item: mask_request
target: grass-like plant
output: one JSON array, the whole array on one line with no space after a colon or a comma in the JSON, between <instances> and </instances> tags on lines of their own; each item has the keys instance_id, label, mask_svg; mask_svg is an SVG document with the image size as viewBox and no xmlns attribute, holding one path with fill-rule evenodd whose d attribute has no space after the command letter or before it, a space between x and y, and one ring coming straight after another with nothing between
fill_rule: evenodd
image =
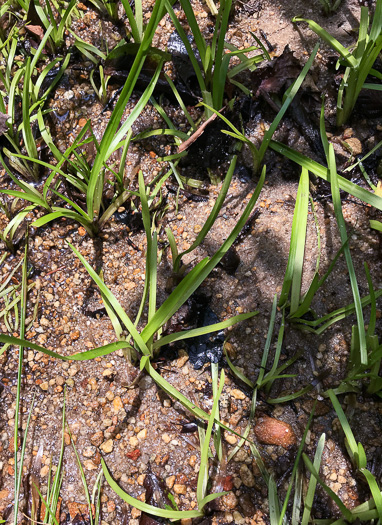
<instances>
[{"instance_id":1,"label":"grass-like plant","mask_svg":"<svg viewBox=\"0 0 382 525\"><path fill-rule=\"evenodd\" d=\"M57 10L58 5L52 0L46 0L44 3L39 0L29 0L28 5L28 9L30 9L30 4L33 3L34 9L41 21L41 25L45 30L50 32L48 41L52 51L55 53L63 47L64 41L64 33L68 26L70 26L72 12L76 8L77 0L70 0L69 4L65 7ZM57 19L57 13L59 16L59 22Z\"/></svg>"},{"instance_id":2,"label":"grass-like plant","mask_svg":"<svg viewBox=\"0 0 382 525\"><path fill-rule=\"evenodd\" d=\"M95 6L98 11L104 15L108 16L111 20L115 22L119 20L118 13L119 0L89 0Z\"/></svg>"},{"instance_id":3,"label":"grass-like plant","mask_svg":"<svg viewBox=\"0 0 382 525\"><path fill-rule=\"evenodd\" d=\"M37 118L38 111L44 114L44 105L49 95L61 78L70 60L70 54L63 59L58 57L51 61L37 77L35 83L32 78L38 62L42 57L42 53L52 31L49 27L33 57L29 57L23 62L18 63L19 68L15 70L16 61L15 57L18 40L18 31L11 31L10 35L4 43L0 52L6 60L5 70L0 71L0 80L3 85L3 89L0 93L0 111L8 116L6 124L8 129L4 135L9 143L9 148L3 147L4 154L8 157L11 167L17 170L24 178L36 181L39 179L38 165L19 158L14 154L21 154L21 140L29 158L35 160L39 158L35 139L31 126ZM42 90L42 86L48 75L62 60L61 67L49 86ZM21 98L22 116L22 123L16 122L15 109L19 98ZM18 86L23 83L22 89ZM7 106L4 102L7 97Z\"/></svg>"},{"instance_id":4,"label":"grass-like plant","mask_svg":"<svg viewBox=\"0 0 382 525\"><path fill-rule=\"evenodd\" d=\"M244 53L260 49L257 45L241 51L232 46L228 46L224 40L228 27L228 23L233 0L222 0L216 19L212 41L210 45L203 36L198 25L190 0L181 0L180 4L186 16L197 50L195 54L185 31L177 18L169 0L164 0L164 4L179 35L186 49L197 78L203 101L206 105L206 117L213 115L208 105L217 110L222 109L226 82L232 80L235 75L244 69L254 69L257 63L263 61L266 57L264 53L248 59ZM229 71L230 60L235 56L239 57L241 62L238 66ZM226 48L231 50L226 52Z\"/></svg>"},{"instance_id":5,"label":"grass-like plant","mask_svg":"<svg viewBox=\"0 0 382 525\"><path fill-rule=\"evenodd\" d=\"M336 12L340 6L342 1L343 0L320 0L321 5L324 13L327 16Z\"/></svg>"},{"instance_id":6,"label":"grass-like plant","mask_svg":"<svg viewBox=\"0 0 382 525\"><path fill-rule=\"evenodd\" d=\"M104 70L102 64L101 66L100 64L99 69L100 84L99 89L96 85L94 78L94 70L91 71L89 79L96 94L101 103L105 105L107 101L107 86L109 81L111 77L107 75L105 78Z\"/></svg>"},{"instance_id":7,"label":"grass-like plant","mask_svg":"<svg viewBox=\"0 0 382 525\"><path fill-rule=\"evenodd\" d=\"M16 152L11 156L19 161L30 162L34 167L41 166L52 171L45 182L42 194L30 185L21 182L10 174L16 184L20 186L23 191L9 190L2 190L3 192L29 201L46 209L49 213L35 222L34 226L41 226L59 217L64 217L75 220L81 224L91 236L96 235L102 226L132 192L125 190L123 180L123 170L116 172L108 165L107 161L115 150L122 148L125 153L131 136L131 126L143 109L151 96L162 67L163 62L167 55L163 53L152 80L128 118L121 124L121 120L124 110L133 90L140 71L147 55L150 51L150 44L157 26L163 14L163 7L161 2L157 1L152 16L143 36L142 43L138 46L136 56L122 92L111 116L100 144L93 138L96 150L96 154L92 168L76 151L77 146L82 146L89 140L84 136L89 129L89 125L83 129L72 146L63 155L58 149L45 125L42 112L38 110L36 116L42 137L59 163L53 166L40 160L33 155L22 155ZM86 197L86 210L59 191L57 186L50 186L57 175L65 179L83 193ZM105 182L106 170L112 171L116 177L117 185L117 193L111 205L105 209L103 205L103 192ZM64 200L71 208L62 207L52 204L52 193ZM60 169L65 165L69 165L69 171L65 172ZM70 159L73 153L76 160ZM24 129L29 128L24 123Z\"/></svg>"},{"instance_id":8,"label":"grass-like plant","mask_svg":"<svg viewBox=\"0 0 382 525\"><path fill-rule=\"evenodd\" d=\"M380 79L381 75L372 68L382 48L382 0L377 0L373 19L369 33L368 31L370 21L368 7L361 7L361 13L359 33L357 42L352 52L346 48L337 40L314 21L298 17L293 18L293 22L307 22L309 26L316 34L333 48L341 57L340 63L346 67L338 92L337 103L337 125L341 126L347 122L351 114L360 92L364 88L373 88L372 84L365 84L366 79L369 74L373 75Z\"/></svg>"},{"instance_id":9,"label":"grass-like plant","mask_svg":"<svg viewBox=\"0 0 382 525\"><path fill-rule=\"evenodd\" d=\"M293 84L288 89L283 97L282 106L270 126L265 133L260 147L258 148L240 131L223 115L213 107L209 106L206 106L211 112L216 114L220 118L231 128L231 131L227 130L222 130L223 133L229 135L248 146L252 155L253 161L253 169L254 173L258 172L260 168L266 152L271 142L272 137L301 85L313 62L319 47L317 44L308 60L304 66L301 72Z\"/></svg>"},{"instance_id":10,"label":"grass-like plant","mask_svg":"<svg viewBox=\"0 0 382 525\"><path fill-rule=\"evenodd\" d=\"M375 477L367 468L367 457L363 446L360 442L357 443L348 421L335 393L330 389L327 394L331 401L335 410L345 436L345 445L354 466L364 477L369 488L372 498L366 502L350 510L346 507L337 494L336 494L320 479L318 464L312 464L306 454L302 454L306 466L311 475L311 481L313 477L316 482L320 484L331 500L335 502L342 514L343 518L334 522L339 524L345 523L373 523L382 521L382 493ZM318 524L324 523L324 520L314 520Z\"/></svg>"}]
</instances>

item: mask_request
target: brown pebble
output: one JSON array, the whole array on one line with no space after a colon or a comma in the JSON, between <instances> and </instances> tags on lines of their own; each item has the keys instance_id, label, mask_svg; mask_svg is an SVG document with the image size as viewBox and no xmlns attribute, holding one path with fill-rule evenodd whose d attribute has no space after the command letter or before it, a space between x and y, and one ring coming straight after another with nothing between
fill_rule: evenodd
<instances>
[{"instance_id":1,"label":"brown pebble","mask_svg":"<svg viewBox=\"0 0 382 525\"><path fill-rule=\"evenodd\" d=\"M263 416L259 418L258 417L254 430L255 435L258 440L263 443L273 445L278 445L287 448L296 443L296 436L292 428L288 423L266 416Z\"/></svg>"},{"instance_id":2,"label":"brown pebble","mask_svg":"<svg viewBox=\"0 0 382 525\"><path fill-rule=\"evenodd\" d=\"M238 499L237 498L233 492L229 492L229 493L224 495L222 498L222 502L224 506L227 510L232 510L236 508L238 503Z\"/></svg>"},{"instance_id":3,"label":"brown pebble","mask_svg":"<svg viewBox=\"0 0 382 525\"><path fill-rule=\"evenodd\" d=\"M113 441L114 440L110 439L106 441L100 446L100 447L103 452L106 453L111 453L113 449Z\"/></svg>"},{"instance_id":4,"label":"brown pebble","mask_svg":"<svg viewBox=\"0 0 382 525\"><path fill-rule=\"evenodd\" d=\"M91 436L90 440L93 445L96 446L100 446L104 439L103 432L101 431L99 431L97 432Z\"/></svg>"},{"instance_id":5,"label":"brown pebble","mask_svg":"<svg viewBox=\"0 0 382 525\"><path fill-rule=\"evenodd\" d=\"M186 485L180 484L174 484L173 489L176 494L186 495L187 489Z\"/></svg>"},{"instance_id":6,"label":"brown pebble","mask_svg":"<svg viewBox=\"0 0 382 525\"><path fill-rule=\"evenodd\" d=\"M70 334L70 339L74 341L79 339L80 335L80 331L78 330L76 330Z\"/></svg>"}]
</instances>

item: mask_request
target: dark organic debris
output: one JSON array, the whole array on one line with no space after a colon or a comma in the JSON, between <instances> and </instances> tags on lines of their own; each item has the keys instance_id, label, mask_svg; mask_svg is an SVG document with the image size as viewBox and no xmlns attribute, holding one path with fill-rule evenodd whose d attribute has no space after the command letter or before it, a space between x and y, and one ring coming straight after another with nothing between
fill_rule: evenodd
<instances>
[{"instance_id":1,"label":"dark organic debris","mask_svg":"<svg viewBox=\"0 0 382 525\"><path fill-rule=\"evenodd\" d=\"M144 480L143 485L146 490L146 503L159 508L174 508L170 498L171 496L169 491L163 480L157 477L152 471L150 465ZM139 523L141 525L153 525L165 523L165 521L159 518L155 518L143 512L142 512Z\"/></svg>"},{"instance_id":2,"label":"dark organic debris","mask_svg":"<svg viewBox=\"0 0 382 525\"><path fill-rule=\"evenodd\" d=\"M214 363L218 363L223 356L224 330L219 332L204 335L194 338L188 340L188 346L189 360L196 370L203 367L203 365L209 362ZM219 322L219 318L217 316L208 305L200 305L197 314L197 326L200 327L211 325Z\"/></svg>"},{"instance_id":3,"label":"dark organic debris","mask_svg":"<svg viewBox=\"0 0 382 525\"><path fill-rule=\"evenodd\" d=\"M214 114L209 117L189 138L178 147L178 153L180 153L184 151L194 143L204 132L207 126L218 116L215 112ZM219 111L223 111L224 107L222 110Z\"/></svg>"},{"instance_id":4,"label":"dark organic debris","mask_svg":"<svg viewBox=\"0 0 382 525\"><path fill-rule=\"evenodd\" d=\"M111 82L120 83L124 83L129 73L138 48L138 44L131 43L127 43L119 46L110 52L105 61L104 68L104 73L111 77ZM164 57L170 61L171 55L155 48L148 48L147 57L144 65L140 73L135 87L138 90L145 90L151 82L160 57ZM161 73L155 86L155 92L164 94L169 98L175 100L175 97L171 87L162 73ZM195 104L199 101L183 83L176 80L175 85L180 95L186 104Z\"/></svg>"},{"instance_id":5,"label":"dark organic debris","mask_svg":"<svg viewBox=\"0 0 382 525\"><path fill-rule=\"evenodd\" d=\"M228 160L233 151L235 140L230 136L221 131L231 129L219 117L210 122L207 128L188 148L188 155L182 158L180 164L183 167L188 167L197 168L198 172L193 176L196 178L201 178L206 176L206 169L210 168L215 169L223 163ZM235 111L226 111L225 115L234 125L239 126L238 118L239 116Z\"/></svg>"},{"instance_id":6,"label":"dark organic debris","mask_svg":"<svg viewBox=\"0 0 382 525\"><path fill-rule=\"evenodd\" d=\"M286 86L289 87L291 81L295 80L301 72L301 66L299 61L294 56L288 45L287 45L281 55L275 58L265 66L257 69L252 73L253 89L256 90L256 96L270 94L279 94L282 89Z\"/></svg>"},{"instance_id":7,"label":"dark organic debris","mask_svg":"<svg viewBox=\"0 0 382 525\"><path fill-rule=\"evenodd\" d=\"M197 98L201 95L196 75L187 50L181 38L175 30L170 36L168 41L167 48L168 51L171 55L173 64L174 64L177 80L177 87L180 86L191 96ZM201 62L199 53L196 48L194 52L196 58L199 63ZM189 39L191 46L193 41L190 35Z\"/></svg>"},{"instance_id":8,"label":"dark organic debris","mask_svg":"<svg viewBox=\"0 0 382 525\"><path fill-rule=\"evenodd\" d=\"M219 264L228 274L233 275L236 271L240 263L240 258L236 250L232 245L231 247L227 252L222 259Z\"/></svg>"}]
</instances>

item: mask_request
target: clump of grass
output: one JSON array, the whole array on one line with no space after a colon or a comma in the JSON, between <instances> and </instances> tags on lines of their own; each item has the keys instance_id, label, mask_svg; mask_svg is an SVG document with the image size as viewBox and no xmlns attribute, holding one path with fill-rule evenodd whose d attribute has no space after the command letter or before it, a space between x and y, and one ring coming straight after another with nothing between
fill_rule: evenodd
<instances>
[{"instance_id":1,"label":"clump of grass","mask_svg":"<svg viewBox=\"0 0 382 525\"><path fill-rule=\"evenodd\" d=\"M281 108L280 109L272 123L265 133L260 147L258 148L246 137L244 133L240 131L223 115L214 108L210 106L205 105L211 112L216 114L220 118L231 128L231 131L226 130L222 130L223 133L231 136L249 147L253 160L253 172L257 173L260 168L266 152L271 142L272 137L301 85L313 62L319 47L317 44L308 60L304 66L301 72L293 84L288 89L284 95Z\"/></svg>"},{"instance_id":2,"label":"clump of grass","mask_svg":"<svg viewBox=\"0 0 382 525\"><path fill-rule=\"evenodd\" d=\"M345 65L346 68L339 88L337 100L337 125L341 126L347 122L352 112L352 111L362 88L375 89L381 89L381 85L365 84L366 79L369 74L381 80L381 74L373 68L374 63L382 49L382 0L377 0L373 20L368 33L370 19L367 7L361 7L361 15L358 39L357 43L353 51L348 50L337 40L314 21L298 17L293 18L293 22L307 22L312 30L338 53L341 58L340 64Z\"/></svg>"},{"instance_id":3,"label":"clump of grass","mask_svg":"<svg viewBox=\"0 0 382 525\"><path fill-rule=\"evenodd\" d=\"M253 58L247 58L244 53L261 49L258 46L253 46L243 51L238 50L232 45L227 45L224 40L228 29L228 23L232 5L232 0L222 0L216 18L214 32L211 44L207 43L200 30L190 0L181 0L180 3L188 21L197 50L195 53L183 28L176 16L170 1L164 0L164 4L179 35L186 49L197 78L198 83L206 109L205 113L207 118L212 115L211 107L218 111L222 108L226 82L231 80L237 87L244 87L232 79L240 72L245 69L252 70L256 68L256 64L264 60L268 55L263 52ZM229 70L230 60L235 56L240 59L240 64ZM231 51L226 53L226 47Z\"/></svg>"},{"instance_id":4,"label":"clump of grass","mask_svg":"<svg viewBox=\"0 0 382 525\"><path fill-rule=\"evenodd\" d=\"M11 30L7 40L3 42L0 51L5 60L5 69L0 70L0 80L4 86L0 93L0 111L9 117L6 122L7 130L4 134L9 144L8 148L4 147L3 152L8 157L10 166L15 169L27 180L38 181L40 177L38 167L35 163L27 161L16 156L21 154L22 144L29 158L36 161L39 157L34 134L32 129L39 113L45 114L44 105L49 95L61 78L69 62L70 54L63 59L58 57L51 61L33 82L33 79L38 62L42 57L43 50L52 32L51 27L47 30L33 58L29 57L24 61L16 60L16 53L18 42L18 29L14 26ZM59 70L49 86L42 92L42 87L47 75L62 62ZM15 111L19 99L21 99L22 117L22 123L16 122Z\"/></svg>"},{"instance_id":5,"label":"clump of grass","mask_svg":"<svg viewBox=\"0 0 382 525\"><path fill-rule=\"evenodd\" d=\"M342 0L320 0L321 5L324 13L327 16L331 15L337 11L341 4Z\"/></svg>"}]
</instances>

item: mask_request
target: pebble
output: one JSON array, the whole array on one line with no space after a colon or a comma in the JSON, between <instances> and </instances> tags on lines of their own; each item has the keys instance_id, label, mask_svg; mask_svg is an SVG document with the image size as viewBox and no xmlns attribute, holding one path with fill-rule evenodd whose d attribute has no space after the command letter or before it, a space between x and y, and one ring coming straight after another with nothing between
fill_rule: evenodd
<instances>
[{"instance_id":1,"label":"pebble","mask_svg":"<svg viewBox=\"0 0 382 525\"><path fill-rule=\"evenodd\" d=\"M82 453L84 457L89 458L95 455L96 451L96 447L94 446L88 446L87 448L86 446Z\"/></svg>"},{"instance_id":2,"label":"pebble","mask_svg":"<svg viewBox=\"0 0 382 525\"><path fill-rule=\"evenodd\" d=\"M237 439L235 435L230 433L226 433L224 436L226 442L232 445L236 444L237 443Z\"/></svg>"},{"instance_id":3,"label":"pebble","mask_svg":"<svg viewBox=\"0 0 382 525\"><path fill-rule=\"evenodd\" d=\"M40 476L43 477L47 476L49 472L50 469L49 465L45 465L45 466L41 468L40 472Z\"/></svg>"},{"instance_id":4,"label":"pebble","mask_svg":"<svg viewBox=\"0 0 382 525\"><path fill-rule=\"evenodd\" d=\"M86 470L96 470L98 468L95 464L93 460L85 460L84 462L84 466Z\"/></svg>"},{"instance_id":5,"label":"pebble","mask_svg":"<svg viewBox=\"0 0 382 525\"><path fill-rule=\"evenodd\" d=\"M165 433L163 434L162 435L162 440L167 444L171 441L171 437L166 433Z\"/></svg>"},{"instance_id":6,"label":"pebble","mask_svg":"<svg viewBox=\"0 0 382 525\"><path fill-rule=\"evenodd\" d=\"M253 475L251 471L246 464L241 464L240 469L240 477L242 481L245 486L251 488L255 486L255 480Z\"/></svg>"},{"instance_id":7,"label":"pebble","mask_svg":"<svg viewBox=\"0 0 382 525\"><path fill-rule=\"evenodd\" d=\"M78 367L76 366L71 366L68 371L69 375L72 377L76 375L78 371Z\"/></svg>"},{"instance_id":8,"label":"pebble","mask_svg":"<svg viewBox=\"0 0 382 525\"><path fill-rule=\"evenodd\" d=\"M143 391L147 390L152 387L154 383L152 378L148 375L145 375L139 382L139 388Z\"/></svg>"},{"instance_id":9,"label":"pebble","mask_svg":"<svg viewBox=\"0 0 382 525\"><path fill-rule=\"evenodd\" d=\"M359 139L355 138L356 137L346 138L346 143L348 144L352 151L352 155L355 156L362 154L362 145Z\"/></svg>"},{"instance_id":10,"label":"pebble","mask_svg":"<svg viewBox=\"0 0 382 525\"><path fill-rule=\"evenodd\" d=\"M93 445L97 447L98 446L100 446L104 439L103 432L100 430L91 436L90 440Z\"/></svg>"},{"instance_id":11,"label":"pebble","mask_svg":"<svg viewBox=\"0 0 382 525\"><path fill-rule=\"evenodd\" d=\"M133 447L137 447L137 446L139 443L139 441L137 437L135 436L131 436L129 440L130 445Z\"/></svg>"},{"instance_id":12,"label":"pebble","mask_svg":"<svg viewBox=\"0 0 382 525\"><path fill-rule=\"evenodd\" d=\"M296 443L296 436L290 424L267 416L258 417L254 430L256 438L261 442L265 444L282 446L283 448L287 448Z\"/></svg>"},{"instance_id":13,"label":"pebble","mask_svg":"<svg viewBox=\"0 0 382 525\"><path fill-rule=\"evenodd\" d=\"M123 410L123 404L122 400L120 396L116 396L113 401L113 409L115 413L118 413L122 408Z\"/></svg>"},{"instance_id":14,"label":"pebble","mask_svg":"<svg viewBox=\"0 0 382 525\"><path fill-rule=\"evenodd\" d=\"M238 511L234 511L233 514L234 523L240 525L244 524L246 520L243 517Z\"/></svg>"},{"instance_id":15,"label":"pebble","mask_svg":"<svg viewBox=\"0 0 382 525\"><path fill-rule=\"evenodd\" d=\"M147 429L146 428L142 429L137 435L137 438L140 440L142 440L146 439L147 435Z\"/></svg>"},{"instance_id":16,"label":"pebble","mask_svg":"<svg viewBox=\"0 0 382 525\"><path fill-rule=\"evenodd\" d=\"M176 494L185 495L187 491L187 489L186 485L182 484L174 484L173 489Z\"/></svg>"},{"instance_id":17,"label":"pebble","mask_svg":"<svg viewBox=\"0 0 382 525\"><path fill-rule=\"evenodd\" d=\"M113 449L113 440L111 439L108 440L102 443L101 447L100 445L101 450L105 453L111 453Z\"/></svg>"},{"instance_id":18,"label":"pebble","mask_svg":"<svg viewBox=\"0 0 382 525\"><path fill-rule=\"evenodd\" d=\"M141 516L141 511L138 509L134 507L131 510L131 514L132 518L136 519L137 518Z\"/></svg>"},{"instance_id":19,"label":"pebble","mask_svg":"<svg viewBox=\"0 0 382 525\"><path fill-rule=\"evenodd\" d=\"M165 481L166 485L169 489L172 489L174 485L176 477L174 476L176 475L172 475L172 476L167 477Z\"/></svg>"},{"instance_id":20,"label":"pebble","mask_svg":"<svg viewBox=\"0 0 382 525\"><path fill-rule=\"evenodd\" d=\"M231 394L235 399L244 400L246 397L244 393L241 390L237 389L233 389L231 392Z\"/></svg>"},{"instance_id":21,"label":"pebble","mask_svg":"<svg viewBox=\"0 0 382 525\"><path fill-rule=\"evenodd\" d=\"M48 382L44 382L39 385L40 387L43 391L47 391L49 387L49 383Z\"/></svg>"},{"instance_id":22,"label":"pebble","mask_svg":"<svg viewBox=\"0 0 382 525\"><path fill-rule=\"evenodd\" d=\"M236 496L233 492L228 492L230 493L226 494L222 497L222 501L225 508L229 510L232 510L236 508L238 503L238 500Z\"/></svg>"}]
</instances>

